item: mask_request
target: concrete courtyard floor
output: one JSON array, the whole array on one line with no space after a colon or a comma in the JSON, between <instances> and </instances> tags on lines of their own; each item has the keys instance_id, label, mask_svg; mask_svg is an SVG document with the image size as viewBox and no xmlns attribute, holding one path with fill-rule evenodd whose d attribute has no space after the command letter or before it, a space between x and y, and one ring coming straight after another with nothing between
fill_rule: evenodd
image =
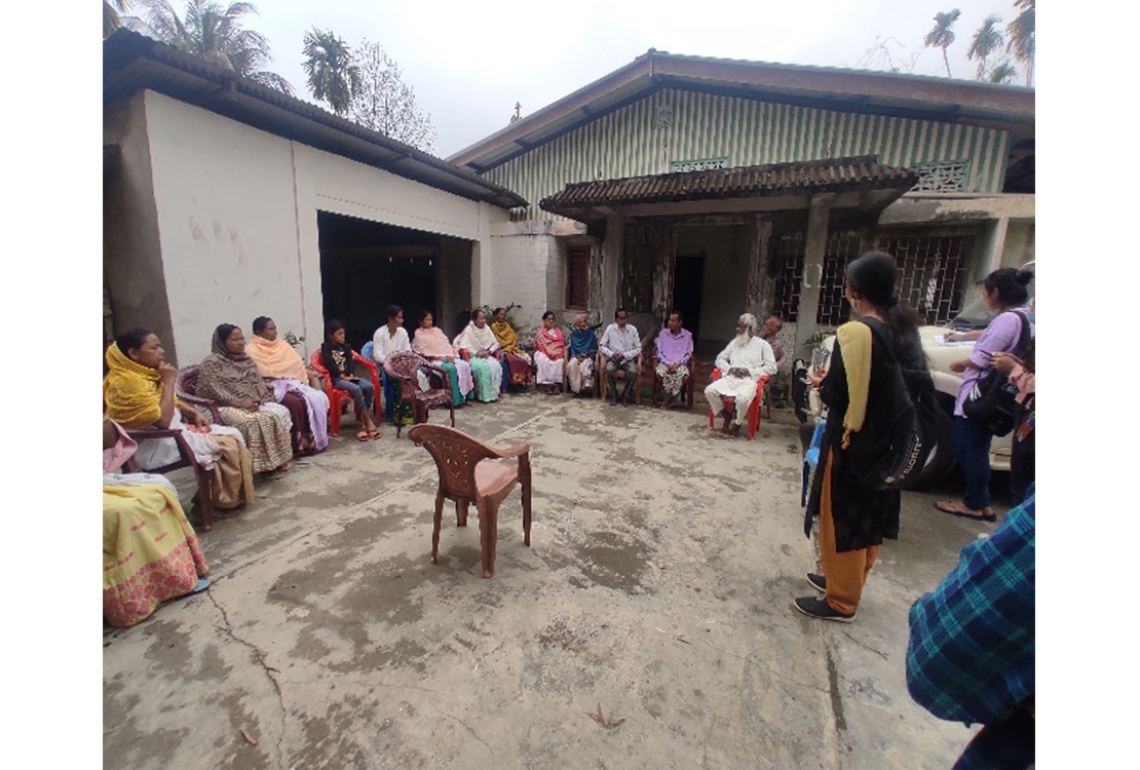
<instances>
[{"instance_id":1,"label":"concrete courtyard floor","mask_svg":"<svg viewBox=\"0 0 1140 770\"><path fill-rule=\"evenodd\" d=\"M994 527L934 513L929 494L905 493L900 541L887 541L853 625L812 621L789 610L792 598L813 593L803 574L816 568L815 545L802 534L800 433L789 410L777 410L753 442L711 437L704 408L665 412L531 393L456 410L457 427L495 446L531 441L534 481L532 548L522 544L520 495L516 490L501 506L495 577L481 579L477 516L457 530L451 503L445 509L438 566L429 561L436 470L427 453L386 425L383 439L360 444L348 429L320 456L300 459L279 478L258 480L258 502L200 536L213 581L209 591L167 604L137 627L104 632L104 768L931 768L949 768L973 731L929 716L905 692L908 606L956 564L958 548Z\"/></svg>"}]
</instances>

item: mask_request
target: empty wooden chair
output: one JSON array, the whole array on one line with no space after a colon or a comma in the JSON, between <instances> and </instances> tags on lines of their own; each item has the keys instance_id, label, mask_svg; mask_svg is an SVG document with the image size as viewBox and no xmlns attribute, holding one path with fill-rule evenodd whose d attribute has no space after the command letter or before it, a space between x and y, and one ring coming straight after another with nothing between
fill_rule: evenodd
<instances>
[{"instance_id":1,"label":"empty wooden chair","mask_svg":"<svg viewBox=\"0 0 1140 770\"><path fill-rule=\"evenodd\" d=\"M435 460L439 476L439 484L435 503L432 542L432 562L437 563L438 549L444 500L456 502L457 527L466 527L468 505L474 502L479 517L483 578L492 578L494 571L496 554L498 510L501 502L517 484L521 485L523 520L524 544L530 546L532 487L529 455L530 445L526 442L501 450L490 447L455 429L437 425L416 425L409 431L409 438L418 446L424 446ZM496 461L518 457L517 465Z\"/></svg>"}]
</instances>

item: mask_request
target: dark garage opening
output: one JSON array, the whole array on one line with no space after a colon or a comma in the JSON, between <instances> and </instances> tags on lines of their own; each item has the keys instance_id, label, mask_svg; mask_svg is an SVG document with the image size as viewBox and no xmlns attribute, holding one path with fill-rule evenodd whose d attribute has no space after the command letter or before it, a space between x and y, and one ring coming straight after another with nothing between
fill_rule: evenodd
<instances>
[{"instance_id":1,"label":"dark garage opening","mask_svg":"<svg viewBox=\"0 0 1140 770\"><path fill-rule=\"evenodd\" d=\"M394 303L404 308L405 326L413 337L421 308L431 310L436 324L452 338L458 333L458 314L471 306L471 242L428 232L325 212L318 212L319 243L324 319L337 318L347 325L347 341L358 351L386 321L386 308Z\"/></svg>"}]
</instances>

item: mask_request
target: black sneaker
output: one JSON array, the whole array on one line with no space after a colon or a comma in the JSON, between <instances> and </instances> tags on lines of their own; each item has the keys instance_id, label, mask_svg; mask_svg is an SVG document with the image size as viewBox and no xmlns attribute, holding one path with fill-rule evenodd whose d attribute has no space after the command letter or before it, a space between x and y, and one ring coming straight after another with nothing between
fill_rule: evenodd
<instances>
[{"instance_id":1,"label":"black sneaker","mask_svg":"<svg viewBox=\"0 0 1140 770\"><path fill-rule=\"evenodd\" d=\"M793 608L803 614L814 618L839 622L852 622L856 613L845 614L837 612L829 605L825 599L814 597L804 597L793 600Z\"/></svg>"},{"instance_id":2,"label":"black sneaker","mask_svg":"<svg viewBox=\"0 0 1140 770\"><path fill-rule=\"evenodd\" d=\"M825 576L814 573L808 573L806 576L807 582L820 592L826 592L826 580Z\"/></svg>"}]
</instances>

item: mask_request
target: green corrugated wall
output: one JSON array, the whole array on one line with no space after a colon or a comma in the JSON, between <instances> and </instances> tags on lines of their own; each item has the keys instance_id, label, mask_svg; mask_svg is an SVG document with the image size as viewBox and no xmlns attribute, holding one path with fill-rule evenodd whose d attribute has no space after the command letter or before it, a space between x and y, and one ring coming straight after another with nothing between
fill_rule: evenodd
<instances>
[{"instance_id":1,"label":"green corrugated wall","mask_svg":"<svg viewBox=\"0 0 1140 770\"><path fill-rule=\"evenodd\" d=\"M538 202L571 182L667 173L670 161L725 157L730 167L875 153L884 164L903 166L935 161L969 161L969 173L964 192L1000 193L1009 149L1009 132L964 125L873 115L840 112L680 90L665 89L578 128L486 172L483 176L524 196L531 204L525 213L516 212L516 218L547 219L553 216L539 209ZM667 128L653 128L658 106L673 108L673 125Z\"/></svg>"}]
</instances>

